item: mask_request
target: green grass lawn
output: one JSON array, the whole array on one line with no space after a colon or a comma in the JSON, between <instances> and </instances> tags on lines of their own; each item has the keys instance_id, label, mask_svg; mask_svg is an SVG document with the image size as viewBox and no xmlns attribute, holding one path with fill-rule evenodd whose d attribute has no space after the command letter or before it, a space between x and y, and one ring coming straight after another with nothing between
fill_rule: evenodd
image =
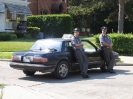
<instances>
[{"instance_id":1,"label":"green grass lawn","mask_svg":"<svg viewBox=\"0 0 133 99\"><path fill-rule=\"evenodd\" d=\"M3 95L3 88L5 85L6 84L1 84L0 82L0 89L1 87L0 94L0 99L2 99Z\"/></svg>"},{"instance_id":2,"label":"green grass lawn","mask_svg":"<svg viewBox=\"0 0 133 99\"><path fill-rule=\"evenodd\" d=\"M0 44L0 52L12 52L22 50L26 50L30 48L36 40L34 39L16 39L18 40L10 41L1 41Z\"/></svg>"},{"instance_id":3,"label":"green grass lawn","mask_svg":"<svg viewBox=\"0 0 133 99\"><path fill-rule=\"evenodd\" d=\"M89 37L85 36L80 36L80 38L89 40L90 41L94 44L95 44L95 38L93 36Z\"/></svg>"},{"instance_id":4,"label":"green grass lawn","mask_svg":"<svg viewBox=\"0 0 133 99\"><path fill-rule=\"evenodd\" d=\"M28 50L34 43L36 40L37 39L15 39L17 40L7 41L0 41L0 58L3 59L8 58L6 59L11 59L12 53L16 51L24 50Z\"/></svg>"},{"instance_id":5,"label":"green grass lawn","mask_svg":"<svg viewBox=\"0 0 133 99\"><path fill-rule=\"evenodd\" d=\"M8 41L0 41L0 59L11 59L12 55L13 52L23 50L27 50L33 45L36 40L37 39L14 39L16 40ZM80 38L84 39L88 39L89 40L96 45L95 42L95 38L93 36L89 37L85 36L80 36ZM122 55L133 56L133 54L127 55L129 54L119 54Z\"/></svg>"},{"instance_id":6,"label":"green grass lawn","mask_svg":"<svg viewBox=\"0 0 133 99\"><path fill-rule=\"evenodd\" d=\"M13 52L0 52L0 59L11 59L12 55Z\"/></svg>"},{"instance_id":7,"label":"green grass lawn","mask_svg":"<svg viewBox=\"0 0 133 99\"><path fill-rule=\"evenodd\" d=\"M12 55L13 52L23 50L27 50L33 45L36 40L37 39L15 39L17 40L7 41L0 41L0 59L11 59ZM91 42L95 44L95 38L93 36L89 37L83 36L79 36L83 39L87 39L91 41ZM0 87L2 85L1 83Z\"/></svg>"},{"instance_id":8,"label":"green grass lawn","mask_svg":"<svg viewBox=\"0 0 133 99\"><path fill-rule=\"evenodd\" d=\"M6 84L1 84L0 82L0 86L4 86Z\"/></svg>"},{"instance_id":9,"label":"green grass lawn","mask_svg":"<svg viewBox=\"0 0 133 99\"><path fill-rule=\"evenodd\" d=\"M36 40L37 39L14 39L16 40L8 41L0 41L0 59L11 59L12 55L13 52L23 50L27 50L33 45ZM95 44L95 39L92 37L81 36L81 38L90 40L92 42Z\"/></svg>"}]
</instances>

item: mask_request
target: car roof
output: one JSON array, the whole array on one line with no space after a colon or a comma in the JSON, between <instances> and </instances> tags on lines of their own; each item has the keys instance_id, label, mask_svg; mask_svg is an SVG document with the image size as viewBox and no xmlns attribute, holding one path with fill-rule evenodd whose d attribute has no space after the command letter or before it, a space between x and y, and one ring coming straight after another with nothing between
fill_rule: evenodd
<instances>
[{"instance_id":1,"label":"car roof","mask_svg":"<svg viewBox=\"0 0 133 99\"><path fill-rule=\"evenodd\" d=\"M38 41L49 40L62 41L70 41L73 36L72 34L63 34L62 38L49 38L37 40Z\"/></svg>"},{"instance_id":2,"label":"car roof","mask_svg":"<svg viewBox=\"0 0 133 99\"><path fill-rule=\"evenodd\" d=\"M40 41L49 40L62 41L70 41L71 39L58 38L47 38L45 39L40 39L36 41Z\"/></svg>"}]
</instances>

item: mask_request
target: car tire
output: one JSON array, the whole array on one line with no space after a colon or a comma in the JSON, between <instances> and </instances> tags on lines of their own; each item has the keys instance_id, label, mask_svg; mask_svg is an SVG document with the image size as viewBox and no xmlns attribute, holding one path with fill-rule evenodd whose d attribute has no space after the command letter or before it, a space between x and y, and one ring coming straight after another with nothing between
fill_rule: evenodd
<instances>
[{"instance_id":1,"label":"car tire","mask_svg":"<svg viewBox=\"0 0 133 99\"><path fill-rule=\"evenodd\" d=\"M100 68L102 72L107 72L107 67L105 61L102 66Z\"/></svg>"},{"instance_id":2,"label":"car tire","mask_svg":"<svg viewBox=\"0 0 133 99\"><path fill-rule=\"evenodd\" d=\"M59 79L63 79L67 77L69 72L69 66L67 62L66 61L62 61L60 62L59 62L54 73L54 76Z\"/></svg>"},{"instance_id":3,"label":"car tire","mask_svg":"<svg viewBox=\"0 0 133 99\"><path fill-rule=\"evenodd\" d=\"M35 73L35 71L33 71L23 70L23 73L27 75L25 76L33 76Z\"/></svg>"}]
</instances>

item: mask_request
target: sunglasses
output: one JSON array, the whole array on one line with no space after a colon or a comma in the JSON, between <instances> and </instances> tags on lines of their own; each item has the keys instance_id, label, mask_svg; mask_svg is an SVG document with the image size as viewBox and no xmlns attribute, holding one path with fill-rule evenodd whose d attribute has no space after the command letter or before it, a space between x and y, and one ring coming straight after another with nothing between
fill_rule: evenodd
<instances>
[{"instance_id":1,"label":"sunglasses","mask_svg":"<svg viewBox=\"0 0 133 99\"><path fill-rule=\"evenodd\" d=\"M73 31L76 32L80 32L78 31Z\"/></svg>"},{"instance_id":2,"label":"sunglasses","mask_svg":"<svg viewBox=\"0 0 133 99\"><path fill-rule=\"evenodd\" d=\"M101 29L104 30L108 30L106 29Z\"/></svg>"}]
</instances>

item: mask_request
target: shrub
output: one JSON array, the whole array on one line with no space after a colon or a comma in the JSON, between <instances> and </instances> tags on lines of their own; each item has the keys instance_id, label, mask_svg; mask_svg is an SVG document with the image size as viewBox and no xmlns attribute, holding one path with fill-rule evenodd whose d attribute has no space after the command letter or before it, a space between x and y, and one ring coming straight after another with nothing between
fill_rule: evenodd
<instances>
[{"instance_id":1,"label":"shrub","mask_svg":"<svg viewBox=\"0 0 133 99\"><path fill-rule=\"evenodd\" d=\"M24 34L26 33L19 32L15 32L15 33L17 36L17 38L24 38Z\"/></svg>"},{"instance_id":2,"label":"shrub","mask_svg":"<svg viewBox=\"0 0 133 99\"><path fill-rule=\"evenodd\" d=\"M65 33L71 33L72 31L72 17L68 14L52 14L50 15L40 15L34 16L36 15L32 16L29 16L28 19L28 23L27 23L29 27L39 27L41 32L45 33L44 34L45 39L47 37L63 37L61 36Z\"/></svg>"},{"instance_id":3,"label":"shrub","mask_svg":"<svg viewBox=\"0 0 133 99\"><path fill-rule=\"evenodd\" d=\"M133 35L131 34L124 34L113 33L109 34L109 35L111 39L113 44L113 50L118 52L121 53L127 53L125 54L129 53L133 53ZM96 45L99 46L99 33L98 35L94 36L96 40Z\"/></svg>"},{"instance_id":4,"label":"shrub","mask_svg":"<svg viewBox=\"0 0 133 99\"><path fill-rule=\"evenodd\" d=\"M31 37L31 36L32 35L25 33L23 38L28 39L32 38Z\"/></svg>"},{"instance_id":5,"label":"shrub","mask_svg":"<svg viewBox=\"0 0 133 99\"><path fill-rule=\"evenodd\" d=\"M18 39L19 38L31 38L30 34L21 32L15 32L15 33Z\"/></svg>"},{"instance_id":6,"label":"shrub","mask_svg":"<svg viewBox=\"0 0 133 99\"><path fill-rule=\"evenodd\" d=\"M27 33L31 36L29 37L34 38L38 39L39 37L40 28L36 27L27 27Z\"/></svg>"},{"instance_id":7,"label":"shrub","mask_svg":"<svg viewBox=\"0 0 133 99\"><path fill-rule=\"evenodd\" d=\"M14 39L18 38L17 37L15 33L13 33L1 32L0 35L0 41L8 41Z\"/></svg>"},{"instance_id":8,"label":"shrub","mask_svg":"<svg viewBox=\"0 0 133 99\"><path fill-rule=\"evenodd\" d=\"M27 27L27 33L32 34L39 34L40 30L40 28L36 27Z\"/></svg>"}]
</instances>

